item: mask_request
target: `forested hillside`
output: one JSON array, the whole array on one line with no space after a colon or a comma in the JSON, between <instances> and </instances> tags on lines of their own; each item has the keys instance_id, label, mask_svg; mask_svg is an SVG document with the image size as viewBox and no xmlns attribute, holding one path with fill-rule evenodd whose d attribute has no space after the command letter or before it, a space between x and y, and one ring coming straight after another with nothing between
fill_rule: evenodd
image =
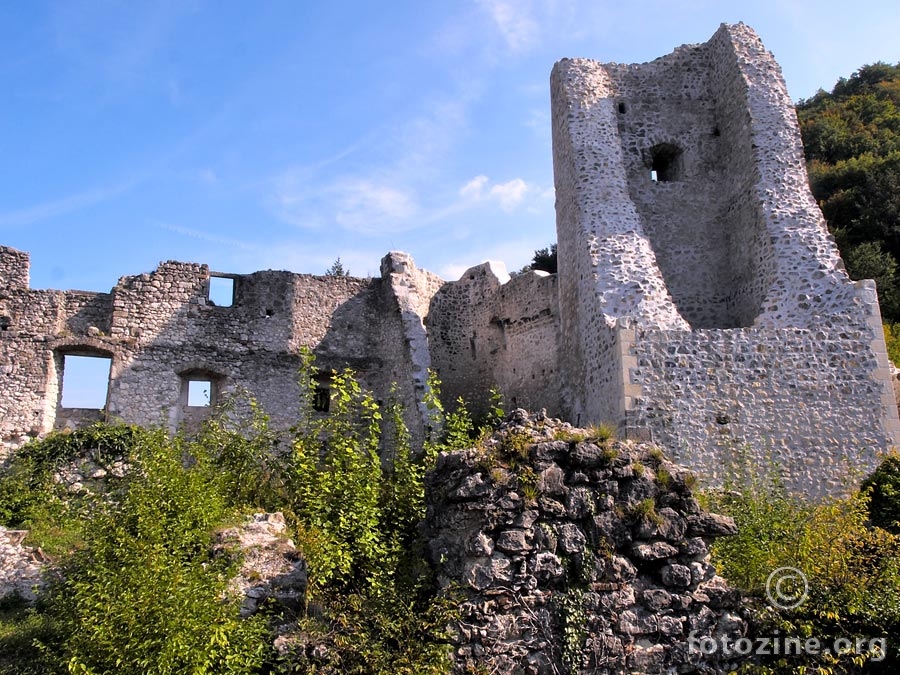
<instances>
[{"instance_id":1,"label":"forested hillside","mask_svg":"<svg viewBox=\"0 0 900 675\"><path fill-rule=\"evenodd\" d=\"M864 66L848 78L841 78L830 92L821 90L812 98L798 102L797 110L812 190L835 237L850 276L854 279L872 278L876 280L882 313L886 323L900 323L900 285L897 274L900 257L900 65L877 63Z\"/></svg>"}]
</instances>

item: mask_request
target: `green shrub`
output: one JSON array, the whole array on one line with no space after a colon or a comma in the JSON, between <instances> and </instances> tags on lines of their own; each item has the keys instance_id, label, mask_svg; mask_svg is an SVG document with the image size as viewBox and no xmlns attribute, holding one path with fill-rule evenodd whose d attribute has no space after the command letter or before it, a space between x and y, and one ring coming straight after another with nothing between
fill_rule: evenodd
<instances>
[{"instance_id":1,"label":"green shrub","mask_svg":"<svg viewBox=\"0 0 900 675\"><path fill-rule=\"evenodd\" d=\"M6 626L7 639L0 642L0 663L11 663L20 672L27 672L28 662L35 657L44 673L54 673L251 673L263 662L266 628L261 619L238 620L237 599L223 601L230 570L210 556L211 530L228 514L222 488L204 457L187 458L179 440L172 441L163 433L131 430L127 444L115 450L125 456L131 469L117 491L96 495L85 514L80 547L62 560L62 578L50 586L37 611L13 617ZM26 456L54 463L66 457L37 445ZM26 658L21 649L24 640L31 640L34 656ZM59 446L59 438L52 437L51 448ZM120 428L111 428L110 435L121 434ZM92 433L104 435L99 426Z\"/></svg>"},{"instance_id":2,"label":"green shrub","mask_svg":"<svg viewBox=\"0 0 900 675\"><path fill-rule=\"evenodd\" d=\"M208 438L227 442L227 452L217 451L211 461L222 468L229 497L242 503L259 503L289 513L296 544L306 557L309 575L307 607L316 609L301 617L296 638L301 645L313 641L328 647L323 663L310 659L302 645L271 665L278 673L312 672L331 673L444 672L449 665L444 634L449 608L446 598L438 595L432 571L425 560L419 525L425 514L424 476L442 450L471 446L474 430L464 402L446 416L438 398L440 384L432 374L426 399L433 425L422 447L413 447L401 404L393 396L380 406L348 370L330 373L331 408L326 416L311 412L317 373L311 356L307 351L301 372L302 404L288 452L272 456L274 440L264 416L258 415L252 423L231 419L211 423ZM258 484L248 493L244 484L248 476Z\"/></svg>"},{"instance_id":3,"label":"green shrub","mask_svg":"<svg viewBox=\"0 0 900 675\"><path fill-rule=\"evenodd\" d=\"M41 441L33 441L19 450L0 477L0 524L9 527L29 530L27 544L41 547L48 555L62 554L79 545L81 538L81 529L94 502L103 496L84 491L75 493L54 480L54 475L65 466L89 458L101 465L127 456L133 444L147 433L138 426L95 424L78 430L53 432ZM118 484L123 480L110 475L105 479L107 496L115 493Z\"/></svg>"},{"instance_id":4,"label":"green shrub","mask_svg":"<svg viewBox=\"0 0 900 675\"><path fill-rule=\"evenodd\" d=\"M900 534L900 453L895 451L885 457L879 466L862 484L862 489L870 491L869 515L873 524L888 530L896 534Z\"/></svg>"},{"instance_id":5,"label":"green shrub","mask_svg":"<svg viewBox=\"0 0 900 675\"><path fill-rule=\"evenodd\" d=\"M867 492L811 503L788 493L775 467L760 472L741 457L731 467L723 490L705 494L707 508L733 517L739 529L737 536L718 539L711 552L719 573L753 599L755 631L757 635L807 638L813 635L824 644L833 644L836 638L865 639L893 637L900 629L900 538L880 528L868 525ZM744 672L779 674L810 672L827 673L859 672L864 662L868 672L895 672L900 659L897 645L888 640L889 653L883 661L870 660L867 655L769 656L757 664L745 667ZM779 608L767 601L766 586L770 574L782 566L800 569L808 583L809 597L793 609Z\"/></svg>"},{"instance_id":6,"label":"green shrub","mask_svg":"<svg viewBox=\"0 0 900 675\"><path fill-rule=\"evenodd\" d=\"M312 357L306 352L301 376L302 396L298 422L288 440L270 430L267 417L244 392L227 402L193 442L133 427L95 427L90 432L54 435L23 452L0 481L0 510L9 525L25 524L48 533L77 518L77 540L59 542L63 575L34 610L0 608L0 672L31 673L271 673L440 673L449 667L445 629L455 611L452 601L439 591L425 556L419 526L425 512L424 476L441 451L470 445L475 432L464 403L446 416L437 398L440 383L432 376L426 400L434 426L421 447L413 447L400 404L393 400L382 406L360 387L352 372L331 373L331 409L328 416L313 412L316 378ZM295 637L301 645L315 640L328 647L326 663L312 663L303 647L276 659L263 618L238 620L236 600L227 600L226 583L235 570L210 554L210 532L248 508L285 512L309 569L308 614L301 612ZM55 469L87 449L126 457L130 472L102 493L75 499L52 481Z\"/></svg>"}]
</instances>

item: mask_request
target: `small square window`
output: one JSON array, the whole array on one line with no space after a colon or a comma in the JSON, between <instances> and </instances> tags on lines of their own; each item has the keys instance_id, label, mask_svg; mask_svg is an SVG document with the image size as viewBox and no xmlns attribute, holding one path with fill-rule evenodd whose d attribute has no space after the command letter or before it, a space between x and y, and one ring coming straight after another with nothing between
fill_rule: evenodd
<instances>
[{"instance_id":1,"label":"small square window","mask_svg":"<svg viewBox=\"0 0 900 675\"><path fill-rule=\"evenodd\" d=\"M188 398L187 405L191 407L210 407L212 404L213 389L211 380L188 380Z\"/></svg>"},{"instance_id":2,"label":"small square window","mask_svg":"<svg viewBox=\"0 0 900 675\"><path fill-rule=\"evenodd\" d=\"M111 364L111 358L107 357L66 354L63 357L63 370L61 400L60 407L69 408L101 410L105 409L108 395Z\"/></svg>"},{"instance_id":3,"label":"small square window","mask_svg":"<svg viewBox=\"0 0 900 675\"><path fill-rule=\"evenodd\" d=\"M222 277L212 276L209 280L209 288L208 299L210 304L221 307L231 307L234 302L234 279L229 277Z\"/></svg>"}]
</instances>

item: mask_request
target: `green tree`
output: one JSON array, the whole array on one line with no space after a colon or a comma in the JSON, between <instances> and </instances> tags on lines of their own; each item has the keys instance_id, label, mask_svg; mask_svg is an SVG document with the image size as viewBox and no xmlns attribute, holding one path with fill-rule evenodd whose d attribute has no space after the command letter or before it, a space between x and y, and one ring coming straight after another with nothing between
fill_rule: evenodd
<instances>
[{"instance_id":1,"label":"green tree","mask_svg":"<svg viewBox=\"0 0 900 675\"><path fill-rule=\"evenodd\" d=\"M533 271L544 271L550 273L557 273L557 258L557 244L553 243L549 248L545 247L540 249L535 250L531 263L523 267L519 272L522 273Z\"/></svg>"},{"instance_id":2,"label":"green tree","mask_svg":"<svg viewBox=\"0 0 900 675\"><path fill-rule=\"evenodd\" d=\"M349 269L345 269L341 261L340 257L337 257L330 267L325 271L325 276L338 277L346 277L350 276Z\"/></svg>"},{"instance_id":3,"label":"green tree","mask_svg":"<svg viewBox=\"0 0 900 675\"><path fill-rule=\"evenodd\" d=\"M895 451L885 457L877 469L862 483L862 489L870 491L870 500L868 506L870 519L874 525L881 527L896 534L900 534L900 455Z\"/></svg>"},{"instance_id":4,"label":"green tree","mask_svg":"<svg viewBox=\"0 0 900 675\"><path fill-rule=\"evenodd\" d=\"M850 77L839 80L831 92L821 90L812 98L798 102L797 110L812 190L834 235L852 279L875 278L883 316L890 323L900 320L900 285L895 274L900 252L900 64L875 63L863 66Z\"/></svg>"}]
</instances>

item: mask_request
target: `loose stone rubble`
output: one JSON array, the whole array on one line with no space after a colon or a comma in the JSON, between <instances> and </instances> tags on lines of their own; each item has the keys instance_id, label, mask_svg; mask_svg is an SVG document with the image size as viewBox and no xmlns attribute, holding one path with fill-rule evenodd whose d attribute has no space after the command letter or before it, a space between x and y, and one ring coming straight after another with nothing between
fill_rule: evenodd
<instances>
[{"instance_id":1,"label":"loose stone rubble","mask_svg":"<svg viewBox=\"0 0 900 675\"><path fill-rule=\"evenodd\" d=\"M214 551L226 555L240 555L242 562L239 573L229 583L232 592L243 598L239 615L245 618L255 614L269 601L293 612L299 611L304 607L307 582L306 561L286 533L285 519L282 513L258 513L246 518L242 524L217 533Z\"/></svg>"},{"instance_id":2,"label":"loose stone rubble","mask_svg":"<svg viewBox=\"0 0 900 675\"><path fill-rule=\"evenodd\" d=\"M18 599L32 604L36 599L37 593L45 584L43 573L49 560L39 548L35 548L22 544L28 532L24 530L12 530L0 526L0 601Z\"/></svg>"},{"instance_id":3,"label":"loose stone rubble","mask_svg":"<svg viewBox=\"0 0 900 675\"><path fill-rule=\"evenodd\" d=\"M709 562L709 545L715 538L737 533L732 519L703 512L691 492L692 473L663 459L658 447L647 443L592 440L590 431L579 430L539 413L532 417L518 409L484 447L442 454L428 478L427 538L441 586L462 594L461 618L452 625L454 673L493 672L545 675L570 672L600 675L619 673L724 673L736 664L689 649L688 637L712 636L739 639L747 629L738 592L728 587Z\"/></svg>"}]
</instances>

